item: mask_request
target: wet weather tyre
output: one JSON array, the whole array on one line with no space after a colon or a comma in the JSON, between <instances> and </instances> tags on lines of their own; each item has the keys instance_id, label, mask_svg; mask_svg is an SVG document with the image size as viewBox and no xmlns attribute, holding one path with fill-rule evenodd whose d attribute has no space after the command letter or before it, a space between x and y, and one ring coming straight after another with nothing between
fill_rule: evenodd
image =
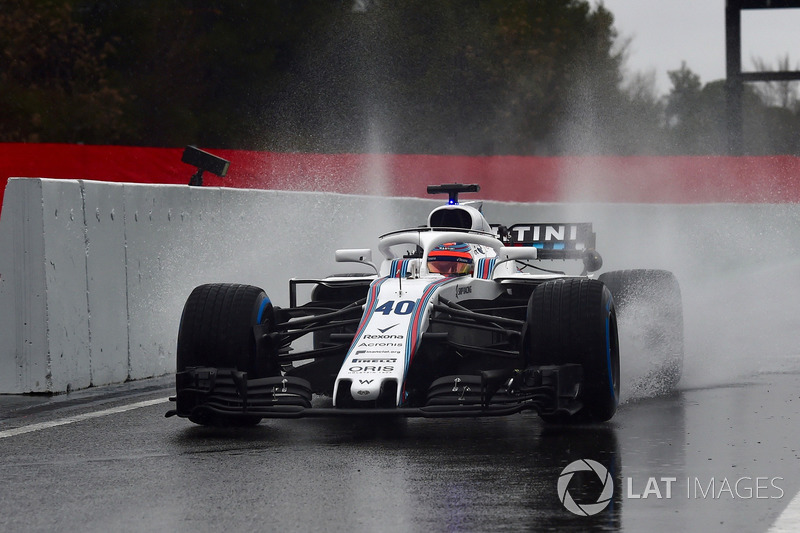
<instances>
[{"instance_id":1,"label":"wet weather tyre","mask_svg":"<svg viewBox=\"0 0 800 533\"><path fill-rule=\"evenodd\" d=\"M528 305L528 324L526 338L528 345L528 362L532 365L580 364L583 369L583 381L577 398L582 404L581 410L568 418L552 415L542 415L543 419L549 422L603 422L612 418L618 405L620 385L620 366L616 314L612 297L608 288L598 280L579 278L569 278L549 281L538 286L531 295Z\"/></svg>"},{"instance_id":2,"label":"wet weather tyre","mask_svg":"<svg viewBox=\"0 0 800 533\"><path fill-rule=\"evenodd\" d=\"M670 271L649 269L635 269L606 272L598 278L608 287L613 296L623 338L636 357L649 359L652 368L641 382L648 385L652 393L666 393L675 388L681 379L684 354L684 333L681 290L676 277Z\"/></svg>"},{"instance_id":3,"label":"wet weather tyre","mask_svg":"<svg viewBox=\"0 0 800 533\"><path fill-rule=\"evenodd\" d=\"M254 327L260 324L267 330L274 321L274 310L269 299L262 289L250 285L228 284L207 284L196 287L187 299L180 322L177 347L177 372L191 367L233 368L247 373L249 379L278 375L277 356L258 349ZM252 425L259 423L260 417L233 417L224 419L217 417L202 416L198 418L189 417L192 421L205 425Z\"/></svg>"}]
</instances>

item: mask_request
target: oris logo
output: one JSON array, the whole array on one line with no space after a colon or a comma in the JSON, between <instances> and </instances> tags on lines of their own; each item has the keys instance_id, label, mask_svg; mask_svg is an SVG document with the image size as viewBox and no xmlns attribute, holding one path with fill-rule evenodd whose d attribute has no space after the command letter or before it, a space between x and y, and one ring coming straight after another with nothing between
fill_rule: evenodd
<instances>
[{"instance_id":1,"label":"oris logo","mask_svg":"<svg viewBox=\"0 0 800 533\"><path fill-rule=\"evenodd\" d=\"M368 372L377 373L389 373L394 371L394 366L388 365L383 365L373 366L352 366L347 370L351 373L370 373Z\"/></svg>"}]
</instances>

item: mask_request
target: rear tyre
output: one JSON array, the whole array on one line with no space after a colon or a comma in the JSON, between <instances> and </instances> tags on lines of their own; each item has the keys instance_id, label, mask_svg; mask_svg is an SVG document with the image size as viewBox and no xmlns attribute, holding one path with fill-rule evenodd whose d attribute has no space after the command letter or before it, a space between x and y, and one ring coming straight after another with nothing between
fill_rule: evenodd
<instances>
[{"instance_id":1,"label":"rear tyre","mask_svg":"<svg viewBox=\"0 0 800 533\"><path fill-rule=\"evenodd\" d=\"M177 349L177 372L192 367L229 368L247 372L249 379L279 375L277 355L257 349L255 326L260 324L267 332L274 321L274 310L269 299L262 289L253 286L234 284L209 284L196 287L187 299L180 322ZM189 417L193 422L204 425L256 425L261 419L257 417L223 417L206 415L199 417Z\"/></svg>"},{"instance_id":2,"label":"rear tyre","mask_svg":"<svg viewBox=\"0 0 800 533\"><path fill-rule=\"evenodd\" d=\"M622 328L624 341L632 343L632 350L646 352L636 353L636 357L646 357L653 361L652 368L642 379L642 386L647 383L652 393L666 393L675 388L681 379L684 354L684 336L681 292L677 279L671 272L662 270L636 269L615 271L602 274L599 278L611 291ZM626 331L625 324L631 324L630 331Z\"/></svg>"},{"instance_id":3,"label":"rear tyre","mask_svg":"<svg viewBox=\"0 0 800 533\"><path fill-rule=\"evenodd\" d=\"M614 414L618 405L620 385L620 369L616 314L610 291L600 281L581 278L568 278L545 282L535 289L528 303L528 323L526 339L528 350L528 363L532 365L547 365L580 364L583 369L583 381L577 398L582 404L582 409L570 418L544 415L543 419L549 422L600 422L609 420Z\"/></svg>"}]
</instances>

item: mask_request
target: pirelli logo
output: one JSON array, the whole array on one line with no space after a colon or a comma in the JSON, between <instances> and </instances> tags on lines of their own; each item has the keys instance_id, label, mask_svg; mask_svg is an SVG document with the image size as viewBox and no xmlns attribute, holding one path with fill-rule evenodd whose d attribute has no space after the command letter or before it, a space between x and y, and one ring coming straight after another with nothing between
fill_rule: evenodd
<instances>
[{"instance_id":1,"label":"pirelli logo","mask_svg":"<svg viewBox=\"0 0 800 533\"><path fill-rule=\"evenodd\" d=\"M395 358L355 358L351 360L351 363L356 364L368 364L389 363L394 363L398 360Z\"/></svg>"}]
</instances>

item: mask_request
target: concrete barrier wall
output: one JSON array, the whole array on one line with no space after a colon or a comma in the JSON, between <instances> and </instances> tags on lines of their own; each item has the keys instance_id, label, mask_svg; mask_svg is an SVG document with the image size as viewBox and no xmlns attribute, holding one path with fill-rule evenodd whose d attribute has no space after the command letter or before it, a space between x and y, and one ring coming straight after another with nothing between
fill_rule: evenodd
<instances>
[{"instance_id":1,"label":"concrete barrier wall","mask_svg":"<svg viewBox=\"0 0 800 533\"><path fill-rule=\"evenodd\" d=\"M176 332L183 304L191 290L200 283L225 281L260 285L278 302L288 303L288 278L324 275L354 267L334 264L333 255L336 248L369 245L378 233L424 221L431 202L354 196L161 185L124 184L89 181L33 179L11 179L6 190L0 228L0 393L56 392L160 375L174 370Z\"/></svg>"},{"instance_id":2,"label":"concrete barrier wall","mask_svg":"<svg viewBox=\"0 0 800 533\"><path fill-rule=\"evenodd\" d=\"M360 269L357 265L337 264L332 259L336 248L375 246L380 232L423 224L430 209L442 202L436 200L163 185L126 184L70 180L10 179L0 220L0 393L57 392L165 374L174 370L175 343L182 306L191 290L201 283L225 281L262 286L278 305L288 305L288 278L312 277ZM606 270L641 267L674 270L683 287L688 341L699 369L723 361L732 350L743 355L737 361L768 357L773 351L781 357L800 351L800 207L796 204L712 204L700 205L616 204L528 204L485 202L484 212L491 223L593 221Z\"/></svg>"}]
</instances>

